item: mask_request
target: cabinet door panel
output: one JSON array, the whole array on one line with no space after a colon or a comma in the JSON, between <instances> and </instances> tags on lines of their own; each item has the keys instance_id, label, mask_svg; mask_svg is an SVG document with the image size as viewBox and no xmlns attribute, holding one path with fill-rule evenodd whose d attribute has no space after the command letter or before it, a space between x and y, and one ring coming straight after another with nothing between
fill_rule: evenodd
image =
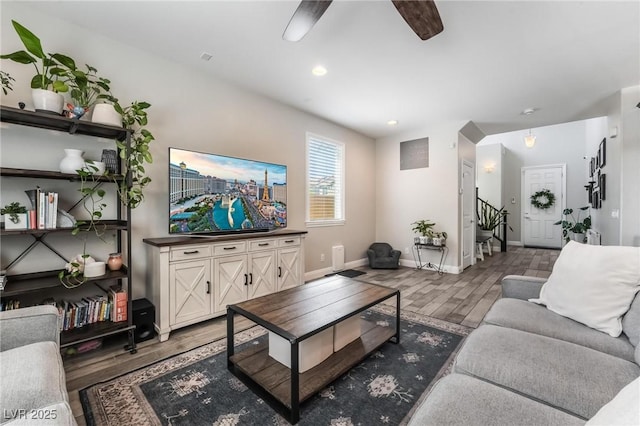
<instances>
[{"instance_id":1,"label":"cabinet door panel","mask_svg":"<svg viewBox=\"0 0 640 426\"><path fill-rule=\"evenodd\" d=\"M278 249L278 282L277 291L295 287L299 285L303 282L302 277L301 251L299 247Z\"/></svg>"},{"instance_id":2,"label":"cabinet door panel","mask_svg":"<svg viewBox=\"0 0 640 426\"><path fill-rule=\"evenodd\" d=\"M250 275L250 283L248 287L248 299L270 294L276 291L276 251L257 252L249 255Z\"/></svg>"},{"instance_id":3,"label":"cabinet door panel","mask_svg":"<svg viewBox=\"0 0 640 426\"><path fill-rule=\"evenodd\" d=\"M214 259L214 312L222 312L226 310L226 305L238 303L246 300L247 294L248 279L247 270L247 255L241 255L239 256L232 256L217 258Z\"/></svg>"},{"instance_id":4,"label":"cabinet door panel","mask_svg":"<svg viewBox=\"0 0 640 426\"><path fill-rule=\"evenodd\" d=\"M209 259L189 262L174 263L170 265L170 275L169 280L172 285L170 285L170 324L173 325L203 317L211 313L211 263Z\"/></svg>"}]
</instances>

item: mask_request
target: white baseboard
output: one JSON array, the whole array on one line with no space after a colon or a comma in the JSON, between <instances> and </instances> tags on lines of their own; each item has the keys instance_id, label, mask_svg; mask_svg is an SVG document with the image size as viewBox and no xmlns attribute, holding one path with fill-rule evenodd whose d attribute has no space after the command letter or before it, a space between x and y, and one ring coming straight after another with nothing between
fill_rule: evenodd
<instances>
[{"instance_id":1,"label":"white baseboard","mask_svg":"<svg viewBox=\"0 0 640 426\"><path fill-rule=\"evenodd\" d=\"M329 274L335 273L331 267L329 267L311 271L305 272L304 277L305 282L321 278ZM368 265L368 259L365 258L345 263L345 269L349 269L361 266L365 266ZM445 273L458 274L462 273L462 268L460 266L444 265L443 269ZM401 258L399 262L400 265L405 267L416 268L415 260Z\"/></svg>"},{"instance_id":2,"label":"white baseboard","mask_svg":"<svg viewBox=\"0 0 640 426\"><path fill-rule=\"evenodd\" d=\"M524 247L524 244L520 241L507 241L507 245L512 246Z\"/></svg>"}]
</instances>

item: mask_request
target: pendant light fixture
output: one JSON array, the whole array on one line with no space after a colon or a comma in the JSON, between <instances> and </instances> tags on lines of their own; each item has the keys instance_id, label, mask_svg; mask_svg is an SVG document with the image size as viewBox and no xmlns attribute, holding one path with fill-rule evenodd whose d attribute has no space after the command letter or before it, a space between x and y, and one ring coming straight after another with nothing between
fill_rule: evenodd
<instances>
[{"instance_id":1,"label":"pendant light fixture","mask_svg":"<svg viewBox=\"0 0 640 426\"><path fill-rule=\"evenodd\" d=\"M525 144L527 148L533 148L536 142L536 136L532 135L531 130L530 128L529 133L529 135L525 136L524 139Z\"/></svg>"}]
</instances>

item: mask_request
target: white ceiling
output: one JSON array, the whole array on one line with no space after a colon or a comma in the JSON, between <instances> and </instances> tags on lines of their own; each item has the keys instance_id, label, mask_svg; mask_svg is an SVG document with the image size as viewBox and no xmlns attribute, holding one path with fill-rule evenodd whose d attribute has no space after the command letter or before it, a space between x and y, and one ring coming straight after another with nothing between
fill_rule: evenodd
<instances>
[{"instance_id":1,"label":"white ceiling","mask_svg":"<svg viewBox=\"0 0 640 426\"><path fill-rule=\"evenodd\" d=\"M457 1L435 0L444 24L444 33L423 42L408 27L390 1L335 1L329 9L307 36L297 44L281 40L282 33L299 2L295 1L175 1L169 2L147 1L61 1L33 2L39 11L65 19L117 40L224 79L375 138L421 129L448 120L472 120L487 134L492 134L577 120L604 114L595 105L620 89L640 84L640 1ZM329 73L320 79L309 72L317 63L325 66ZM536 108L540 111L527 117L519 113L526 108ZM205 50L214 56L208 63L198 58ZM387 120L398 119L399 126L388 127Z\"/></svg>"}]
</instances>

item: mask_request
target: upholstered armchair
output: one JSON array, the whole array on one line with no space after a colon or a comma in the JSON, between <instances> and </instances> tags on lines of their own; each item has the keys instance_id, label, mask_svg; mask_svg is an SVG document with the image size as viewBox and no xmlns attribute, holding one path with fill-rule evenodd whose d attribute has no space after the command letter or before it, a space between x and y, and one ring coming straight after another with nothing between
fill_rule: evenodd
<instances>
[{"instance_id":1,"label":"upholstered armchair","mask_svg":"<svg viewBox=\"0 0 640 426\"><path fill-rule=\"evenodd\" d=\"M397 269L399 265L399 260L401 253L399 250L395 250L387 243L377 242L372 244L367 251L368 258L370 267L376 269Z\"/></svg>"}]
</instances>

